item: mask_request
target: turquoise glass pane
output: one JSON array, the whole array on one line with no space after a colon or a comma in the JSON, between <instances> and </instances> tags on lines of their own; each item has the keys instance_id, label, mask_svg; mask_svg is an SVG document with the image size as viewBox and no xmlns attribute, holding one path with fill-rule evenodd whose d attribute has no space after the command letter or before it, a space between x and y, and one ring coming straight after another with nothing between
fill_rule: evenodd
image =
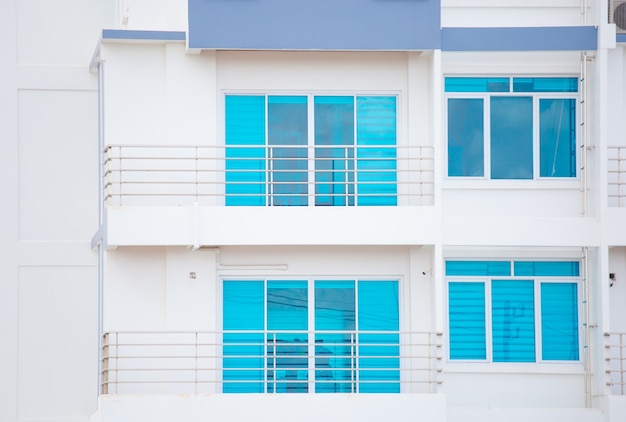
<instances>
[{"instance_id":1,"label":"turquoise glass pane","mask_svg":"<svg viewBox=\"0 0 626 422\"><path fill-rule=\"evenodd\" d=\"M322 333L317 332L315 336L315 393L349 393L356 392L356 373L354 368L356 367L356 334L337 333L327 332Z\"/></svg>"},{"instance_id":2,"label":"turquoise glass pane","mask_svg":"<svg viewBox=\"0 0 626 422\"><path fill-rule=\"evenodd\" d=\"M387 281L375 281L359 281L358 286L358 329L361 331L365 330L376 331L395 331L399 330L399 313L398 282L393 280Z\"/></svg>"},{"instance_id":3,"label":"turquoise glass pane","mask_svg":"<svg viewBox=\"0 0 626 422\"><path fill-rule=\"evenodd\" d=\"M475 77L445 77L445 92L510 92L510 82L509 78L497 78Z\"/></svg>"},{"instance_id":4,"label":"turquoise glass pane","mask_svg":"<svg viewBox=\"0 0 626 422\"><path fill-rule=\"evenodd\" d=\"M445 262L445 271L447 276L507 276L511 275L511 268L510 261L455 261L451 260Z\"/></svg>"},{"instance_id":5,"label":"turquoise glass pane","mask_svg":"<svg viewBox=\"0 0 626 422\"><path fill-rule=\"evenodd\" d=\"M314 99L315 127L315 169L316 197L315 204L319 206L339 206L354 205L355 181L354 151L355 137L355 113L354 96L316 96Z\"/></svg>"},{"instance_id":6,"label":"turquoise glass pane","mask_svg":"<svg viewBox=\"0 0 626 422\"><path fill-rule=\"evenodd\" d=\"M322 281L317 280L315 284L315 305L316 355L320 356L316 366L316 392L322 393L331 392L353 392L355 388L353 381L355 377L353 370L355 366L355 328L356 294L354 281L339 280L335 281L326 280Z\"/></svg>"},{"instance_id":7,"label":"turquoise glass pane","mask_svg":"<svg viewBox=\"0 0 626 422\"><path fill-rule=\"evenodd\" d=\"M481 282L450 282L448 286L450 351L450 360L486 360L486 329L485 306L485 285Z\"/></svg>"},{"instance_id":8,"label":"turquoise glass pane","mask_svg":"<svg viewBox=\"0 0 626 422\"><path fill-rule=\"evenodd\" d=\"M225 124L226 162L226 183L225 188L227 206L260 206L265 205L266 184L265 127L265 96L246 96L228 95L225 99L225 110L226 120Z\"/></svg>"},{"instance_id":9,"label":"turquoise glass pane","mask_svg":"<svg viewBox=\"0 0 626 422\"><path fill-rule=\"evenodd\" d=\"M269 96L268 101L268 143L271 147L269 161L270 175L271 179L269 184L271 205L304 206L308 204L307 192L308 170L307 150L308 140L308 127L307 96Z\"/></svg>"},{"instance_id":10,"label":"turquoise glass pane","mask_svg":"<svg viewBox=\"0 0 626 422\"><path fill-rule=\"evenodd\" d=\"M578 78L540 78L513 78L513 91L516 92L578 92Z\"/></svg>"},{"instance_id":11,"label":"turquoise glass pane","mask_svg":"<svg viewBox=\"0 0 626 422\"><path fill-rule=\"evenodd\" d=\"M541 316L542 338L542 360L579 360L579 354L577 287L577 283L541 283Z\"/></svg>"},{"instance_id":12,"label":"turquoise glass pane","mask_svg":"<svg viewBox=\"0 0 626 422\"><path fill-rule=\"evenodd\" d=\"M536 360L535 354L534 281L530 280L493 280L492 285L492 328L493 362L532 362Z\"/></svg>"},{"instance_id":13,"label":"turquoise glass pane","mask_svg":"<svg viewBox=\"0 0 626 422\"><path fill-rule=\"evenodd\" d=\"M267 330L308 330L308 290L306 281L268 281L267 288Z\"/></svg>"},{"instance_id":14,"label":"turquoise glass pane","mask_svg":"<svg viewBox=\"0 0 626 422\"><path fill-rule=\"evenodd\" d=\"M223 283L223 326L224 330L264 330L264 281L247 281L225 280Z\"/></svg>"},{"instance_id":15,"label":"turquoise glass pane","mask_svg":"<svg viewBox=\"0 0 626 422\"><path fill-rule=\"evenodd\" d=\"M576 99L540 99L540 177L576 177Z\"/></svg>"},{"instance_id":16,"label":"turquoise glass pane","mask_svg":"<svg viewBox=\"0 0 626 422\"><path fill-rule=\"evenodd\" d=\"M400 393L400 385L399 332L399 311L398 282L394 280L368 281L358 281L358 322L359 334L358 339L359 393Z\"/></svg>"},{"instance_id":17,"label":"turquoise glass pane","mask_svg":"<svg viewBox=\"0 0 626 422\"><path fill-rule=\"evenodd\" d=\"M339 281L316 280L315 283L315 330L355 330L355 285L354 281L337 280Z\"/></svg>"},{"instance_id":18,"label":"turquoise glass pane","mask_svg":"<svg viewBox=\"0 0 626 422\"><path fill-rule=\"evenodd\" d=\"M223 354L224 380L223 389L224 393L254 393L263 392L264 366L264 336L262 332L243 332L229 333L228 330L264 330L264 281L241 281L229 280L223 282L223 324L224 330L223 339L224 343Z\"/></svg>"},{"instance_id":19,"label":"turquoise glass pane","mask_svg":"<svg viewBox=\"0 0 626 422\"><path fill-rule=\"evenodd\" d=\"M580 263L577 261L514 261L514 274L517 276L557 276L576 277L580 275Z\"/></svg>"},{"instance_id":20,"label":"turquoise glass pane","mask_svg":"<svg viewBox=\"0 0 626 422\"><path fill-rule=\"evenodd\" d=\"M357 146L357 181L358 205L393 206L397 204L396 151L396 97L386 97L375 96L371 97L357 97Z\"/></svg>"},{"instance_id":21,"label":"turquoise glass pane","mask_svg":"<svg viewBox=\"0 0 626 422\"><path fill-rule=\"evenodd\" d=\"M456 176L479 177L484 176L484 107L482 99L455 99L448 99L448 176L456 177Z\"/></svg>"},{"instance_id":22,"label":"turquoise glass pane","mask_svg":"<svg viewBox=\"0 0 626 422\"><path fill-rule=\"evenodd\" d=\"M308 335L305 333L294 333L282 332L277 334L273 333L268 333L267 346L267 392L274 393L308 393Z\"/></svg>"},{"instance_id":23,"label":"turquoise glass pane","mask_svg":"<svg viewBox=\"0 0 626 422\"><path fill-rule=\"evenodd\" d=\"M491 111L491 179L533 179L533 112L532 97L491 97L490 101Z\"/></svg>"},{"instance_id":24,"label":"turquoise glass pane","mask_svg":"<svg viewBox=\"0 0 626 422\"><path fill-rule=\"evenodd\" d=\"M224 344L223 349L223 393L260 393L264 392L264 335L261 333L223 333L223 340Z\"/></svg>"},{"instance_id":25,"label":"turquoise glass pane","mask_svg":"<svg viewBox=\"0 0 626 422\"><path fill-rule=\"evenodd\" d=\"M358 377L359 381L358 388L358 392L363 393L400 393L400 360L399 333L359 333L358 338Z\"/></svg>"}]
</instances>

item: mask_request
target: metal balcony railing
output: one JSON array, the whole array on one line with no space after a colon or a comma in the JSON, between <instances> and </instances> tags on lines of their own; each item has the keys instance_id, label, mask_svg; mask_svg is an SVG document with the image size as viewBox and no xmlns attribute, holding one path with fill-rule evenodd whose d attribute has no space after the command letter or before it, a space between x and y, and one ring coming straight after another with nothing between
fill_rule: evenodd
<instances>
[{"instance_id":1,"label":"metal balcony railing","mask_svg":"<svg viewBox=\"0 0 626 422\"><path fill-rule=\"evenodd\" d=\"M609 206L620 207L626 206L626 147L614 147L607 147L608 163L608 194Z\"/></svg>"},{"instance_id":2,"label":"metal balcony railing","mask_svg":"<svg viewBox=\"0 0 626 422\"><path fill-rule=\"evenodd\" d=\"M607 384L609 387L612 394L621 395L626 395L626 333L614 333L605 333L605 341L607 368L606 370L607 376Z\"/></svg>"},{"instance_id":3,"label":"metal balcony railing","mask_svg":"<svg viewBox=\"0 0 626 422\"><path fill-rule=\"evenodd\" d=\"M422 146L285 146L203 146L109 145L103 151L103 197L106 205L181 205L198 203L202 205L263 205L267 206L290 205L306 206L393 205L432 205L434 194L434 153L432 147Z\"/></svg>"},{"instance_id":4,"label":"metal balcony railing","mask_svg":"<svg viewBox=\"0 0 626 422\"><path fill-rule=\"evenodd\" d=\"M251 331L231 332L108 332L103 335L101 370L101 394L108 394L188 394L253 392L266 393L374 393L378 392L409 393L435 393L440 380L441 354L441 334L429 332L348 332L334 331L322 345L316 336L330 334L319 332L301 332L313 340L307 342L284 341L285 332ZM350 339L343 342L339 338Z\"/></svg>"}]
</instances>

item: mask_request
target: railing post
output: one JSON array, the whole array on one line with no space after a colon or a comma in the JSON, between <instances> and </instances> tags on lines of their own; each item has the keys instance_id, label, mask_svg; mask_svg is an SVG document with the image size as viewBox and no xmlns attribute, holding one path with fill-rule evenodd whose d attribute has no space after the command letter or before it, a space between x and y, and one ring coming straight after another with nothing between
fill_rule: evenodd
<instances>
[{"instance_id":1,"label":"railing post","mask_svg":"<svg viewBox=\"0 0 626 422\"><path fill-rule=\"evenodd\" d=\"M198 332L195 332L195 372L195 383L194 381L195 387L195 393L197 396L198 392Z\"/></svg>"},{"instance_id":2,"label":"railing post","mask_svg":"<svg viewBox=\"0 0 626 422\"><path fill-rule=\"evenodd\" d=\"M108 394L109 370L109 333L105 333L103 336L102 354L101 369L101 394L104 395Z\"/></svg>"},{"instance_id":3,"label":"railing post","mask_svg":"<svg viewBox=\"0 0 626 422\"><path fill-rule=\"evenodd\" d=\"M122 150L122 148L121 144L118 148L119 171L119 206L123 205L122 200L122 189L123 183L122 179L123 169Z\"/></svg>"}]
</instances>

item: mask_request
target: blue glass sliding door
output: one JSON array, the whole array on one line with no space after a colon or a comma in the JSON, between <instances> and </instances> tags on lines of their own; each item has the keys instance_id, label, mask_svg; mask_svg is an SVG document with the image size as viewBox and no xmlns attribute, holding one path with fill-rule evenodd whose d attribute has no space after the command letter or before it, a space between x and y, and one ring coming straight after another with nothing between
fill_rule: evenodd
<instances>
[{"instance_id":1,"label":"blue glass sliding door","mask_svg":"<svg viewBox=\"0 0 626 422\"><path fill-rule=\"evenodd\" d=\"M344 280L227 280L223 282L224 304L224 392L235 393L355 393L396 393L400 391L400 381L398 284L396 280L366 281Z\"/></svg>"},{"instance_id":2,"label":"blue glass sliding door","mask_svg":"<svg viewBox=\"0 0 626 422\"><path fill-rule=\"evenodd\" d=\"M225 97L225 204L229 206L355 206L397 206L397 97L390 96L231 95Z\"/></svg>"}]
</instances>

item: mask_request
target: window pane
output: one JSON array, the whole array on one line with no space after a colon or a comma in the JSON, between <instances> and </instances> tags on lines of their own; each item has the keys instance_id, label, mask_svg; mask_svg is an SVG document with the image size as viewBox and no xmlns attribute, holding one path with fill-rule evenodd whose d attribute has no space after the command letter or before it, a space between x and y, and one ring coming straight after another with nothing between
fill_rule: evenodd
<instances>
[{"instance_id":1,"label":"window pane","mask_svg":"<svg viewBox=\"0 0 626 422\"><path fill-rule=\"evenodd\" d=\"M315 330L355 330L355 286L354 281L318 281L315 281Z\"/></svg>"},{"instance_id":2,"label":"window pane","mask_svg":"<svg viewBox=\"0 0 626 422\"><path fill-rule=\"evenodd\" d=\"M262 332L234 333L225 332L223 338L224 343L223 354L224 379L223 392L228 393L258 393L263 392L264 369L264 336ZM264 281L239 281L229 280L223 282L223 324L224 330L264 330Z\"/></svg>"},{"instance_id":3,"label":"window pane","mask_svg":"<svg viewBox=\"0 0 626 422\"><path fill-rule=\"evenodd\" d=\"M540 99L540 177L576 177L576 101L572 99Z\"/></svg>"},{"instance_id":4,"label":"window pane","mask_svg":"<svg viewBox=\"0 0 626 422\"><path fill-rule=\"evenodd\" d=\"M265 205L266 182L265 169L265 96L242 96L228 95L225 100L226 116L225 129L226 135L225 142L227 146L226 151L226 205Z\"/></svg>"},{"instance_id":5,"label":"window pane","mask_svg":"<svg viewBox=\"0 0 626 422\"><path fill-rule=\"evenodd\" d=\"M509 276L511 273L511 268L510 261L446 261L446 275L467 276Z\"/></svg>"},{"instance_id":6,"label":"window pane","mask_svg":"<svg viewBox=\"0 0 626 422\"><path fill-rule=\"evenodd\" d=\"M224 330L264 330L264 281L242 281L228 280L223 282L223 326Z\"/></svg>"},{"instance_id":7,"label":"window pane","mask_svg":"<svg viewBox=\"0 0 626 422\"><path fill-rule=\"evenodd\" d=\"M316 346L316 354L321 356L316 364L316 381L316 392L320 393L331 392L355 392L355 386L352 381L356 378L353 371L355 352L354 348L355 340L355 281L315 281L315 330L317 331L315 340ZM320 333L319 331L336 331L334 332Z\"/></svg>"},{"instance_id":8,"label":"window pane","mask_svg":"<svg viewBox=\"0 0 626 422\"><path fill-rule=\"evenodd\" d=\"M282 333L268 333L267 348L267 392L288 393L308 393L308 335L305 333Z\"/></svg>"},{"instance_id":9,"label":"window pane","mask_svg":"<svg viewBox=\"0 0 626 422\"><path fill-rule=\"evenodd\" d=\"M397 205L396 166L396 97L376 97L357 97L357 146L357 178L358 205Z\"/></svg>"},{"instance_id":10,"label":"window pane","mask_svg":"<svg viewBox=\"0 0 626 422\"><path fill-rule=\"evenodd\" d=\"M513 78L513 92L578 92L578 78Z\"/></svg>"},{"instance_id":11,"label":"window pane","mask_svg":"<svg viewBox=\"0 0 626 422\"><path fill-rule=\"evenodd\" d=\"M483 282L452 282L448 284L449 302L449 324L450 346L450 359L469 360L486 360L486 330L485 307L485 287Z\"/></svg>"},{"instance_id":12,"label":"window pane","mask_svg":"<svg viewBox=\"0 0 626 422\"><path fill-rule=\"evenodd\" d=\"M354 97L348 96L315 96L314 101L315 123L315 159L316 205L320 206L327 205L341 206L354 205L354 115Z\"/></svg>"},{"instance_id":13,"label":"window pane","mask_svg":"<svg viewBox=\"0 0 626 422\"><path fill-rule=\"evenodd\" d=\"M580 263L577 261L516 261L514 264L514 275L519 276L580 276Z\"/></svg>"},{"instance_id":14,"label":"window pane","mask_svg":"<svg viewBox=\"0 0 626 422\"><path fill-rule=\"evenodd\" d=\"M264 392L264 335L261 333L224 333L223 338L224 345L223 348L223 393L260 393Z\"/></svg>"},{"instance_id":15,"label":"window pane","mask_svg":"<svg viewBox=\"0 0 626 422\"><path fill-rule=\"evenodd\" d=\"M577 289L576 283L541 283L541 290L542 360L579 360L578 322Z\"/></svg>"},{"instance_id":16,"label":"window pane","mask_svg":"<svg viewBox=\"0 0 626 422\"><path fill-rule=\"evenodd\" d=\"M272 205L306 206L308 202L307 193L308 168L307 155L308 135L307 96L269 96L268 101L268 143L271 147L269 164L271 171L271 180L270 187Z\"/></svg>"},{"instance_id":17,"label":"window pane","mask_svg":"<svg viewBox=\"0 0 626 422\"><path fill-rule=\"evenodd\" d=\"M359 330L388 331L395 331L399 330L398 290L398 285L397 281L359 281L358 307L359 307L358 317L359 324L358 326Z\"/></svg>"},{"instance_id":18,"label":"window pane","mask_svg":"<svg viewBox=\"0 0 626 422\"><path fill-rule=\"evenodd\" d=\"M268 281L267 292L267 326L268 330L308 330L308 304L307 281Z\"/></svg>"},{"instance_id":19,"label":"window pane","mask_svg":"<svg viewBox=\"0 0 626 422\"><path fill-rule=\"evenodd\" d=\"M492 285L492 326L493 362L535 362L535 356L534 282L530 280L493 280Z\"/></svg>"},{"instance_id":20,"label":"window pane","mask_svg":"<svg viewBox=\"0 0 626 422\"><path fill-rule=\"evenodd\" d=\"M369 333L365 334L360 332L358 336L359 345L358 348L358 365L359 369L358 374L359 384L358 391L361 393L400 393L400 382L399 333Z\"/></svg>"},{"instance_id":21,"label":"window pane","mask_svg":"<svg viewBox=\"0 0 626 422\"><path fill-rule=\"evenodd\" d=\"M490 101L491 109L491 179L533 179L533 130L532 97L492 97Z\"/></svg>"},{"instance_id":22,"label":"window pane","mask_svg":"<svg viewBox=\"0 0 626 422\"><path fill-rule=\"evenodd\" d=\"M496 78L452 77L447 77L445 80L445 92L509 92L510 81L509 78Z\"/></svg>"},{"instance_id":23,"label":"window pane","mask_svg":"<svg viewBox=\"0 0 626 422\"><path fill-rule=\"evenodd\" d=\"M469 176L480 177L484 176L484 108L482 99L448 99L448 176Z\"/></svg>"}]
</instances>

